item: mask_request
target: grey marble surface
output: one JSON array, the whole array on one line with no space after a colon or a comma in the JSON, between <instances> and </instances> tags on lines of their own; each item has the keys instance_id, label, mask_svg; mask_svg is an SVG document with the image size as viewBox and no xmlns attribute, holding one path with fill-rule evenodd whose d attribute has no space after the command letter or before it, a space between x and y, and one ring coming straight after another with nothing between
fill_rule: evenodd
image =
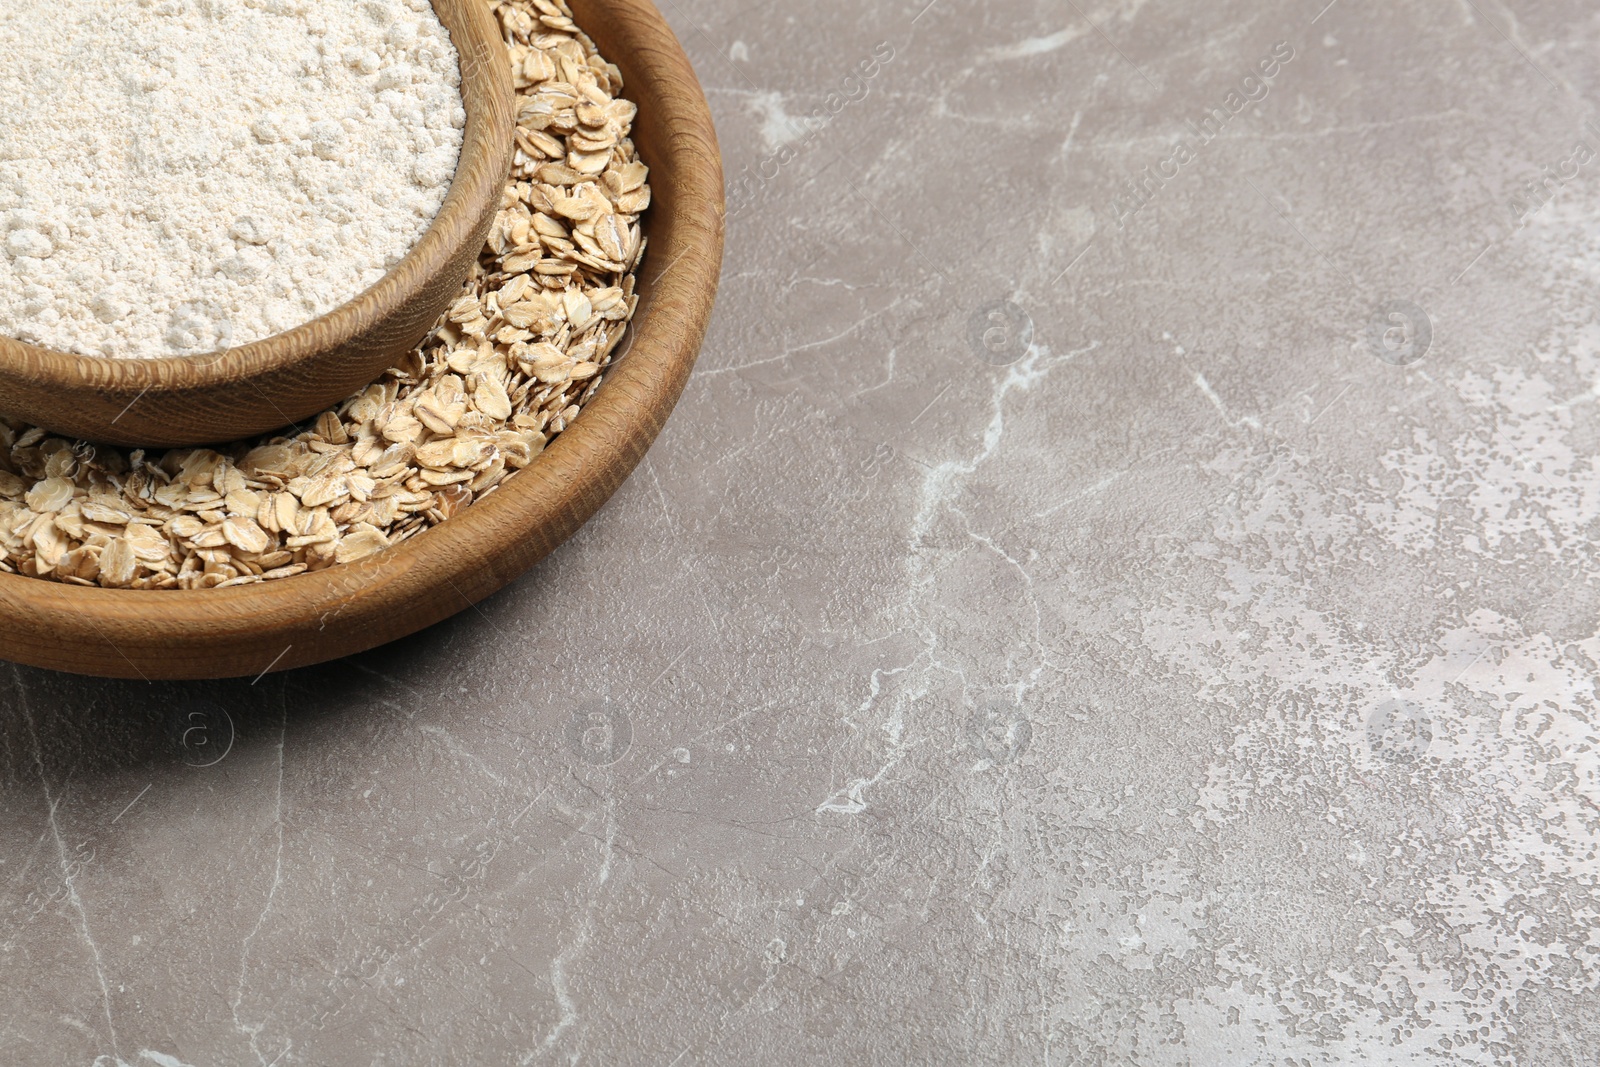
<instances>
[{"instance_id":1,"label":"grey marble surface","mask_svg":"<svg viewBox=\"0 0 1600 1067\"><path fill-rule=\"evenodd\" d=\"M698 373L649 459L595 520L550 560L474 612L367 656L248 684L107 684L19 668L0 672L0 1064L505 1064L1590 1065L1600 1044L1600 763L1596 730L1600 402L1600 15L1579 0L1249 0L913 0L909 2L661 0L708 87L736 194L722 295Z\"/></svg>"}]
</instances>

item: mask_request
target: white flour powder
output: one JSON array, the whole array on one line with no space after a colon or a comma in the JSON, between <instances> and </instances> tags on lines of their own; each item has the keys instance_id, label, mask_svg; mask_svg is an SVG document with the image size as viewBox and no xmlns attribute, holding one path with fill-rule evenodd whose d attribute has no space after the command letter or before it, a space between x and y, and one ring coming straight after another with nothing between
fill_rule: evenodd
<instances>
[{"instance_id":1,"label":"white flour powder","mask_svg":"<svg viewBox=\"0 0 1600 1067\"><path fill-rule=\"evenodd\" d=\"M258 340L308 321L359 294L409 251L437 214L457 165L465 122L457 54L428 0L0 0L0 334L66 351L126 358L199 353Z\"/></svg>"}]
</instances>

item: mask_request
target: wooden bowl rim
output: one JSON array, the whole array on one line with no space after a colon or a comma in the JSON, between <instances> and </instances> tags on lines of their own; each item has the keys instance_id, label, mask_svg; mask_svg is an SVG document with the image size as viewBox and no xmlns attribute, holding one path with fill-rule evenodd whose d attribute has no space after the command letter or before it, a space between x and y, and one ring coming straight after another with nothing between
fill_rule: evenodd
<instances>
[{"instance_id":1,"label":"wooden bowl rim","mask_svg":"<svg viewBox=\"0 0 1600 1067\"><path fill-rule=\"evenodd\" d=\"M626 42L601 42L604 55L624 70L630 100L650 94L659 135L652 171L672 157L673 200L651 206L650 245L639 283L641 302L620 356L583 413L529 465L452 519L365 560L253 585L207 590L129 590L78 586L0 572L0 617L11 620L0 654L32 665L103 677L191 679L253 676L338 659L424 629L498 590L548 554L598 510L642 458L679 397L697 358L720 275L724 226L724 180L711 113L686 55L652 0L570 0L579 27L596 36L581 12L596 9ZM384 636L341 641L336 633L324 646L276 650L262 643L259 662L244 663L239 648L273 635L320 633L349 613L339 630L382 627L403 607L413 613ZM119 638L138 645L139 662L155 662L154 649L173 649L171 668L146 671L117 644ZM454 598L443 608L420 607L431 594ZM99 649L97 661L86 664L72 656L85 648ZM293 615L276 617L287 603Z\"/></svg>"},{"instance_id":2,"label":"wooden bowl rim","mask_svg":"<svg viewBox=\"0 0 1600 1067\"><path fill-rule=\"evenodd\" d=\"M469 149L486 158L497 150L492 139L483 135L492 117L479 101L493 94L494 69L482 57L483 49L502 46L496 21L491 17L464 20L470 51L456 44L460 73L459 91L466 114L461 155L443 204L417 242L382 278L324 314L285 331L246 344L204 353L150 357L111 357L70 353L0 335L0 359L8 359L7 347L27 352L32 362L27 378L74 389L88 382L113 391L146 390L177 392L231 382L281 370L351 340L418 294L429 280L446 268L454 252L451 233L471 235L470 222L490 198L500 198L502 183L492 179L496 168L469 166ZM429 0L437 15L440 0ZM476 90L468 95L469 80Z\"/></svg>"}]
</instances>

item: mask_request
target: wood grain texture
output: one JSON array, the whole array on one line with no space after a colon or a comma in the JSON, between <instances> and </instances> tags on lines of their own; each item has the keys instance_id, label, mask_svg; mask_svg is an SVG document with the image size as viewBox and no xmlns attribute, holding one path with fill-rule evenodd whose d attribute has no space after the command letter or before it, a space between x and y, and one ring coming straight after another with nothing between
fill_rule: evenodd
<instances>
[{"instance_id":1,"label":"wood grain texture","mask_svg":"<svg viewBox=\"0 0 1600 1067\"><path fill-rule=\"evenodd\" d=\"M715 133L703 93L680 46L650 0L570 0L578 22L625 74L627 96L639 105L634 141L651 170L653 204L643 223L651 243L639 281L641 301L630 331L633 341L582 413L530 466L448 522L365 561L271 582L219 590L138 591L75 587L13 575L0 575L0 657L39 666L107 677L187 679L257 675L337 658L413 633L489 596L552 551L594 513L633 471L676 403L697 357L715 297L723 248L723 177Z\"/></svg>"},{"instance_id":2,"label":"wood grain texture","mask_svg":"<svg viewBox=\"0 0 1600 1067\"><path fill-rule=\"evenodd\" d=\"M495 21L481 0L432 0L461 57L463 101L467 118L460 164L437 217L409 254L385 277L350 302L305 325L264 340L208 355L146 359L86 358L0 337L0 412L66 435L121 445L166 446L207 443L244 437L281 427L317 413L374 381L424 335L459 291L496 214L513 153L514 101L506 55Z\"/></svg>"}]
</instances>

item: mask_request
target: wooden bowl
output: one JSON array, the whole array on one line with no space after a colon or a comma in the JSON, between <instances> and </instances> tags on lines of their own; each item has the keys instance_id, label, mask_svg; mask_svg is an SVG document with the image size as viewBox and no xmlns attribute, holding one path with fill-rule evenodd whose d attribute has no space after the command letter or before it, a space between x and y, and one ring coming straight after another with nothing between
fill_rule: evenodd
<instances>
[{"instance_id":1,"label":"wooden bowl","mask_svg":"<svg viewBox=\"0 0 1600 1067\"><path fill-rule=\"evenodd\" d=\"M439 214L411 251L375 285L322 317L273 337L212 354L144 359L77 356L0 337L0 412L68 436L122 445L175 446L230 440L285 426L322 410L372 382L418 342L458 293L496 214L513 154L514 100L506 54L497 24L484 0L432 0L460 55L462 96L467 118L460 163Z\"/></svg>"},{"instance_id":2,"label":"wooden bowl","mask_svg":"<svg viewBox=\"0 0 1600 1067\"><path fill-rule=\"evenodd\" d=\"M80 587L0 573L0 657L80 674L153 680L254 676L346 656L420 630L485 598L552 551L595 512L640 461L675 404L692 368L710 316L723 252L723 177L711 116L689 63L651 0L569 0L578 23L624 73L626 94L639 108L633 138L649 167L654 203L643 222L650 244L637 286L642 298L629 332L633 340L582 413L531 465L445 523L366 560L284 579L225 589L141 591Z\"/></svg>"}]
</instances>

